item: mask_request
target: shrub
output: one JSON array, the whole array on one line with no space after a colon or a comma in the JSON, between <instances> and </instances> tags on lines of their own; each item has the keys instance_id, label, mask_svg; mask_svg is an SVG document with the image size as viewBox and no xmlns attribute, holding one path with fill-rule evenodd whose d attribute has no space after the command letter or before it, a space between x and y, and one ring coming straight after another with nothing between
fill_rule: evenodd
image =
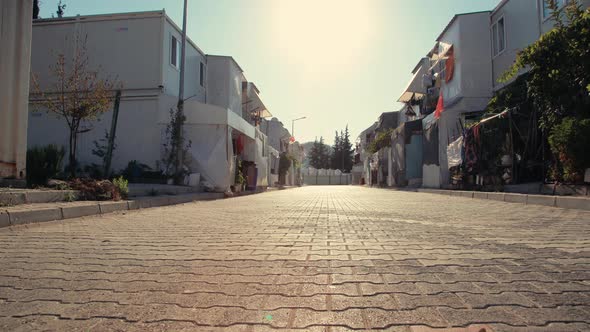
<instances>
[{"instance_id":1,"label":"shrub","mask_svg":"<svg viewBox=\"0 0 590 332\"><path fill-rule=\"evenodd\" d=\"M44 147L33 147L27 151L27 182L29 186L46 185L47 180L54 177L61 172L63 166L63 162L65 154L65 148L50 144Z\"/></svg>"},{"instance_id":2,"label":"shrub","mask_svg":"<svg viewBox=\"0 0 590 332\"><path fill-rule=\"evenodd\" d=\"M113 184L117 189L118 190L120 195L123 199L127 199L129 192L128 184L128 180L124 179L122 176L117 178L113 179Z\"/></svg>"},{"instance_id":3,"label":"shrub","mask_svg":"<svg viewBox=\"0 0 590 332\"><path fill-rule=\"evenodd\" d=\"M585 119L581 120L571 117L567 117L560 123L552 128L549 138L549 142L551 150L556 157L558 164L553 173L557 180L562 180L568 182L578 182L582 180L585 168L590 167L590 154L586 152L589 145L590 147L590 119Z\"/></svg>"},{"instance_id":4,"label":"shrub","mask_svg":"<svg viewBox=\"0 0 590 332\"><path fill-rule=\"evenodd\" d=\"M70 182L70 186L75 190L79 190L79 199L84 200L102 201L107 200L112 200L117 201L121 199L121 196L118 189L111 181L105 180L81 179L75 179Z\"/></svg>"}]
</instances>

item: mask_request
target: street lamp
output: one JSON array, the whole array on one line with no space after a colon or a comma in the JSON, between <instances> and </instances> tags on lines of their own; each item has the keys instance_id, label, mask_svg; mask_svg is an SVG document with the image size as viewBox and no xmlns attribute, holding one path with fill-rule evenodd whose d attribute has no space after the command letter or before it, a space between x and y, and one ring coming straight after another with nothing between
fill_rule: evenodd
<instances>
[{"instance_id":1,"label":"street lamp","mask_svg":"<svg viewBox=\"0 0 590 332\"><path fill-rule=\"evenodd\" d=\"M294 123L297 121L301 120L306 119L305 115L304 117L302 117L292 120L292 128L291 135L294 139L295 136L294 135Z\"/></svg>"}]
</instances>

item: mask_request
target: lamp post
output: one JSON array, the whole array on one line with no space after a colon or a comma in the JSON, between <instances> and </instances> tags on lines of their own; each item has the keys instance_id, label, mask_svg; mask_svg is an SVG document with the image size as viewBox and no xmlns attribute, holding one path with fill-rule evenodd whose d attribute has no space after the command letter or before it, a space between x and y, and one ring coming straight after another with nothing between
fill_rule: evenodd
<instances>
[{"instance_id":1,"label":"lamp post","mask_svg":"<svg viewBox=\"0 0 590 332\"><path fill-rule=\"evenodd\" d=\"M179 92L177 108L177 116L176 120L178 128L178 138L176 143L175 141L177 156L176 165L175 184L178 185L182 184L182 179L178 176L182 170L184 165L183 146L182 142L184 118L184 92L185 70L186 47L187 23L187 6L188 0L184 0L183 13L182 38L181 45L181 57L179 66L180 71L179 88Z\"/></svg>"},{"instance_id":2,"label":"lamp post","mask_svg":"<svg viewBox=\"0 0 590 332\"><path fill-rule=\"evenodd\" d=\"M295 136L294 135L294 123L297 121L301 120L306 119L305 115L304 117L302 117L292 120L292 128L291 135L294 139Z\"/></svg>"}]
</instances>

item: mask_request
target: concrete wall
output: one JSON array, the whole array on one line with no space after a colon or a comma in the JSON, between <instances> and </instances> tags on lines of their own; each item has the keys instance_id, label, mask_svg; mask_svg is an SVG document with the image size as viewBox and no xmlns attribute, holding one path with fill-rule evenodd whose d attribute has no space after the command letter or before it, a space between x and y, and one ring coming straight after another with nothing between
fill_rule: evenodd
<instances>
[{"instance_id":1,"label":"concrete wall","mask_svg":"<svg viewBox=\"0 0 590 332\"><path fill-rule=\"evenodd\" d=\"M280 142L288 141L289 136L289 132L280 121L276 118L272 118L271 120L263 120L260 125L260 130L267 136L269 141L269 145L275 149L279 152L284 152L285 150L283 146L285 145Z\"/></svg>"},{"instance_id":2,"label":"concrete wall","mask_svg":"<svg viewBox=\"0 0 590 332\"><path fill-rule=\"evenodd\" d=\"M492 69L490 56L491 52L491 37L489 31L489 13L485 12L468 15L463 15L459 17L460 39L459 47L455 49L456 55L456 68L458 68L458 74L457 78L461 85L460 91L464 97L487 97L491 98L492 94Z\"/></svg>"},{"instance_id":3,"label":"concrete wall","mask_svg":"<svg viewBox=\"0 0 590 332\"><path fill-rule=\"evenodd\" d=\"M31 32L32 0L2 0L0 4L0 50L0 178L7 177L19 179L24 179L26 175L26 150L27 114L28 108L27 102L29 91L29 77L31 46Z\"/></svg>"},{"instance_id":4,"label":"concrete wall","mask_svg":"<svg viewBox=\"0 0 590 332\"><path fill-rule=\"evenodd\" d=\"M57 54L62 53L66 56L66 61L71 61L76 45L76 35L82 40L86 39L87 52L90 69L100 69L101 77L115 79L121 82L124 89L129 90L136 90L157 89L163 83L160 76L161 22L161 12L144 16L104 16L67 20L45 20L37 21L33 26L32 71L38 76L44 90L49 87L49 83L54 82L48 67L55 64Z\"/></svg>"},{"instance_id":5,"label":"concrete wall","mask_svg":"<svg viewBox=\"0 0 590 332\"><path fill-rule=\"evenodd\" d=\"M207 58L208 71L207 76L207 94L208 98L207 102L228 109L242 117L242 83L245 79L240 68L231 57L223 56L214 56L208 55Z\"/></svg>"},{"instance_id":6,"label":"concrete wall","mask_svg":"<svg viewBox=\"0 0 590 332\"><path fill-rule=\"evenodd\" d=\"M206 95L207 81L207 59L203 52L199 49L188 39L186 44L185 77L185 86L184 97L196 100L203 103L207 101ZM175 24L167 18L164 23L163 40L163 47L162 64L164 93L178 97L180 78L180 70L171 64L171 41L173 36L179 41L183 40L181 32ZM200 86L200 65L202 62L205 66L205 79L204 86Z\"/></svg>"},{"instance_id":7,"label":"concrete wall","mask_svg":"<svg viewBox=\"0 0 590 332\"><path fill-rule=\"evenodd\" d=\"M156 169L160 157L162 130L163 125L159 118L168 118L168 107L161 107L160 100L162 49L161 33L163 28L162 12L149 13L109 16L91 16L68 20L42 20L35 23L33 29L32 71L38 76L44 91L54 90L50 85L56 83L49 70L49 66L55 64L57 52L65 54L66 61L70 61L76 47L76 35L86 38L89 61L89 69L100 69L103 78L116 79L122 83L123 90L118 123L116 142L112 166L114 170L122 170L130 160L137 160ZM68 128L64 120L46 112L38 103L31 102L29 115L28 146L55 144L68 148ZM93 142L102 139L111 126L112 110L95 120L82 125L93 130L79 135L78 150L78 160L82 166L93 163L101 164L101 160L92 154Z\"/></svg>"},{"instance_id":8,"label":"concrete wall","mask_svg":"<svg viewBox=\"0 0 590 332\"><path fill-rule=\"evenodd\" d=\"M498 89L506 85L498 82L503 73L507 71L515 61L518 52L538 39L540 35L540 10L539 5L541 0L510 0L496 10L491 17L491 24L493 24L503 17L504 21L506 38L506 49L495 57L491 52L493 59L493 77L494 89Z\"/></svg>"}]
</instances>

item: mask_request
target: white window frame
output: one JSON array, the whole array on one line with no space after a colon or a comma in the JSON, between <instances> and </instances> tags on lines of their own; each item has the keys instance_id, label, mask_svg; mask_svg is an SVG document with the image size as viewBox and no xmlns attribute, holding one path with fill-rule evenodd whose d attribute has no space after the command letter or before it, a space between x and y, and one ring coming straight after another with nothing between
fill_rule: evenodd
<instances>
[{"instance_id":1,"label":"white window frame","mask_svg":"<svg viewBox=\"0 0 590 332\"><path fill-rule=\"evenodd\" d=\"M545 0L539 0L541 1L540 12L541 17L543 22L547 21L547 20L551 19L552 15L552 14L547 6L547 16L545 13L545 9L547 4ZM568 4L568 0L556 0L560 3L558 7L558 8L562 8L566 6Z\"/></svg>"},{"instance_id":2,"label":"white window frame","mask_svg":"<svg viewBox=\"0 0 590 332\"><path fill-rule=\"evenodd\" d=\"M492 44L492 52L493 58L497 57L504 53L507 47L507 42L506 21L504 15L503 15L495 21L491 26ZM502 33L503 41L503 47L504 48L500 49L500 20L503 24L503 35Z\"/></svg>"},{"instance_id":3,"label":"white window frame","mask_svg":"<svg viewBox=\"0 0 590 332\"><path fill-rule=\"evenodd\" d=\"M182 46L179 39L175 36L172 34L170 34L169 62L172 67L180 71L181 54L181 50ZM173 53L174 43L176 46L176 64L173 63Z\"/></svg>"}]
</instances>

